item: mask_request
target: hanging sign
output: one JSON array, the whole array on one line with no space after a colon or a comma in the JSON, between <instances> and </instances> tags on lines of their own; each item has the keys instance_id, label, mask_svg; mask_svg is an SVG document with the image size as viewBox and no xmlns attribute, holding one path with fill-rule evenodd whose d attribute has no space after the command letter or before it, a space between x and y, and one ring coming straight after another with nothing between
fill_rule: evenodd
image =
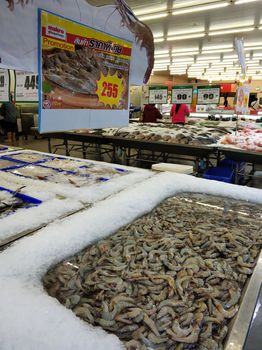
<instances>
[{"instance_id":1,"label":"hanging sign","mask_svg":"<svg viewBox=\"0 0 262 350\"><path fill-rule=\"evenodd\" d=\"M220 94L220 86L198 86L197 95L197 104L219 104Z\"/></svg>"},{"instance_id":2,"label":"hanging sign","mask_svg":"<svg viewBox=\"0 0 262 350\"><path fill-rule=\"evenodd\" d=\"M192 103L193 95L193 86L173 86L172 89L172 103L177 104L182 104L180 103L186 104L190 104Z\"/></svg>"},{"instance_id":3,"label":"hanging sign","mask_svg":"<svg viewBox=\"0 0 262 350\"><path fill-rule=\"evenodd\" d=\"M0 69L0 103L9 101L10 91L10 75L9 71L10 70Z\"/></svg>"},{"instance_id":4,"label":"hanging sign","mask_svg":"<svg viewBox=\"0 0 262 350\"><path fill-rule=\"evenodd\" d=\"M240 38L236 37L235 40L235 49L237 53L239 61L239 63L241 67L242 74L246 75L246 64L245 55L244 42L243 38Z\"/></svg>"},{"instance_id":5,"label":"hanging sign","mask_svg":"<svg viewBox=\"0 0 262 350\"><path fill-rule=\"evenodd\" d=\"M167 104L168 92L168 87L164 86L150 86L149 89L149 104Z\"/></svg>"},{"instance_id":6,"label":"hanging sign","mask_svg":"<svg viewBox=\"0 0 262 350\"><path fill-rule=\"evenodd\" d=\"M248 84L242 84L244 85L240 85L237 91L236 108L235 107L236 112L241 114L245 114L249 112L249 107L248 107L250 92L250 85Z\"/></svg>"},{"instance_id":7,"label":"hanging sign","mask_svg":"<svg viewBox=\"0 0 262 350\"><path fill-rule=\"evenodd\" d=\"M40 85L39 98L40 132L56 130L65 130L83 128L96 128L126 125L128 121L129 74L132 44L122 39L86 26L40 9L39 14L39 66Z\"/></svg>"},{"instance_id":8,"label":"hanging sign","mask_svg":"<svg viewBox=\"0 0 262 350\"><path fill-rule=\"evenodd\" d=\"M15 82L16 80L15 89L15 98L17 102L38 102L38 75L33 73L23 72L19 71L15 71Z\"/></svg>"}]
</instances>

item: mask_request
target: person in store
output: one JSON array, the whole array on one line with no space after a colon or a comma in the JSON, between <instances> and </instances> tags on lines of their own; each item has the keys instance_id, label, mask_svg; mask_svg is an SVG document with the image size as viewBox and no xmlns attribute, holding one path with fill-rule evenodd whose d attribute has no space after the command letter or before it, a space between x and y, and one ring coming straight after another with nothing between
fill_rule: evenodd
<instances>
[{"instance_id":1,"label":"person in store","mask_svg":"<svg viewBox=\"0 0 262 350\"><path fill-rule=\"evenodd\" d=\"M228 103L227 96L225 96L224 99L224 107L227 108L228 107Z\"/></svg>"},{"instance_id":2,"label":"person in store","mask_svg":"<svg viewBox=\"0 0 262 350\"><path fill-rule=\"evenodd\" d=\"M254 100L254 101L251 102L250 106L253 110L257 110L262 107L259 105L258 99L257 96Z\"/></svg>"},{"instance_id":3,"label":"person in store","mask_svg":"<svg viewBox=\"0 0 262 350\"><path fill-rule=\"evenodd\" d=\"M15 101L12 95L10 95L10 101L8 102L4 102L1 107L0 109L0 113L3 117L4 118L2 123L3 127L7 134L8 140L8 142L13 144L15 142L17 129L17 112L15 104Z\"/></svg>"},{"instance_id":4,"label":"person in store","mask_svg":"<svg viewBox=\"0 0 262 350\"><path fill-rule=\"evenodd\" d=\"M179 124L184 125L186 122L186 117L188 117L190 113L188 106L185 104L173 104L171 109L170 114L172 122L172 124Z\"/></svg>"},{"instance_id":5,"label":"person in store","mask_svg":"<svg viewBox=\"0 0 262 350\"><path fill-rule=\"evenodd\" d=\"M155 105L156 104L148 104L146 105L145 106L142 115L142 122L145 123L156 123L157 121L157 119L162 119L162 116L160 112Z\"/></svg>"}]
</instances>

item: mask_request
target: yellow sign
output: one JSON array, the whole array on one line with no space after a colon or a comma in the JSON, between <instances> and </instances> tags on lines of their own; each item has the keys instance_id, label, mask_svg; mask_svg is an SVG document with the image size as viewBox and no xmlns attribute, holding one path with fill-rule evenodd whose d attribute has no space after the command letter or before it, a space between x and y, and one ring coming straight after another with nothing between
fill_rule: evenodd
<instances>
[{"instance_id":1,"label":"yellow sign","mask_svg":"<svg viewBox=\"0 0 262 350\"><path fill-rule=\"evenodd\" d=\"M124 110L128 110L129 74L132 49L132 43L86 26L43 10L41 10L40 37L41 63L41 104L43 109L103 109L108 110L113 109Z\"/></svg>"},{"instance_id":2,"label":"yellow sign","mask_svg":"<svg viewBox=\"0 0 262 350\"><path fill-rule=\"evenodd\" d=\"M105 76L102 72L101 77L97 84L98 87L96 92L98 96L99 102L103 103L104 105L112 108L116 108L118 105L123 92L123 79L118 77L117 72L113 75L109 74Z\"/></svg>"}]
</instances>

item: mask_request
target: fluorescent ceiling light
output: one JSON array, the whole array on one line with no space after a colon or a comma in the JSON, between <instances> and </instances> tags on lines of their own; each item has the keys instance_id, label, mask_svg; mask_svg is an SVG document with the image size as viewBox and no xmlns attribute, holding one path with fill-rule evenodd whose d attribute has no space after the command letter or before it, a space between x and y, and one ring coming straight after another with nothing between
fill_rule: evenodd
<instances>
[{"instance_id":1,"label":"fluorescent ceiling light","mask_svg":"<svg viewBox=\"0 0 262 350\"><path fill-rule=\"evenodd\" d=\"M253 57L262 57L262 53L257 53L257 52L253 54Z\"/></svg>"},{"instance_id":2,"label":"fluorescent ceiling light","mask_svg":"<svg viewBox=\"0 0 262 350\"><path fill-rule=\"evenodd\" d=\"M194 58L190 57L186 56L188 57L183 58L173 59L173 62L183 62L181 63L189 62L193 62L194 60Z\"/></svg>"},{"instance_id":3,"label":"fluorescent ceiling light","mask_svg":"<svg viewBox=\"0 0 262 350\"><path fill-rule=\"evenodd\" d=\"M219 0L177 0L173 2L173 8L182 8L190 6L202 5L206 3L208 3L208 4L213 2L217 2Z\"/></svg>"},{"instance_id":4,"label":"fluorescent ceiling light","mask_svg":"<svg viewBox=\"0 0 262 350\"><path fill-rule=\"evenodd\" d=\"M167 41L173 41L178 40L189 39L200 38L205 36L205 33L199 33L199 34L183 35L177 36L173 36L167 37Z\"/></svg>"},{"instance_id":5,"label":"fluorescent ceiling light","mask_svg":"<svg viewBox=\"0 0 262 350\"><path fill-rule=\"evenodd\" d=\"M254 2L259 0L236 0L235 3L237 5L248 3Z\"/></svg>"},{"instance_id":6,"label":"fluorescent ceiling light","mask_svg":"<svg viewBox=\"0 0 262 350\"><path fill-rule=\"evenodd\" d=\"M168 70L166 66L166 68L162 67L164 68L157 68L153 70L154 72L157 71L164 71Z\"/></svg>"},{"instance_id":7,"label":"fluorescent ceiling light","mask_svg":"<svg viewBox=\"0 0 262 350\"><path fill-rule=\"evenodd\" d=\"M220 59L219 56L198 56L197 59L197 61L210 60L218 60Z\"/></svg>"},{"instance_id":8,"label":"fluorescent ceiling light","mask_svg":"<svg viewBox=\"0 0 262 350\"><path fill-rule=\"evenodd\" d=\"M196 47L186 47L188 48L174 49L173 48L172 53L184 53L198 50L200 48Z\"/></svg>"},{"instance_id":9,"label":"fluorescent ceiling light","mask_svg":"<svg viewBox=\"0 0 262 350\"><path fill-rule=\"evenodd\" d=\"M225 60L226 59L238 59L238 58L237 54L232 54L234 55L225 55L223 56Z\"/></svg>"},{"instance_id":10,"label":"fluorescent ceiling light","mask_svg":"<svg viewBox=\"0 0 262 350\"><path fill-rule=\"evenodd\" d=\"M245 50L249 51L250 50L254 51L258 50L262 50L262 46L255 46L253 47L245 47Z\"/></svg>"},{"instance_id":11,"label":"fluorescent ceiling light","mask_svg":"<svg viewBox=\"0 0 262 350\"><path fill-rule=\"evenodd\" d=\"M209 66L210 64L211 63L203 62L199 61L201 62L196 62L192 63L192 66Z\"/></svg>"},{"instance_id":12,"label":"fluorescent ceiling light","mask_svg":"<svg viewBox=\"0 0 262 350\"><path fill-rule=\"evenodd\" d=\"M233 62L229 63L231 62L226 63L224 62L215 62L213 63L214 62L211 63L213 68L214 65L215 67L226 66L232 66L233 68Z\"/></svg>"},{"instance_id":13,"label":"fluorescent ceiling light","mask_svg":"<svg viewBox=\"0 0 262 350\"><path fill-rule=\"evenodd\" d=\"M188 13L197 12L201 11L210 10L212 9L225 7L229 5L229 3L227 2L219 2L217 3L212 4L208 5L207 3L207 5L191 7L187 7L179 10L174 10L172 13L172 15L178 15Z\"/></svg>"},{"instance_id":14,"label":"fluorescent ceiling light","mask_svg":"<svg viewBox=\"0 0 262 350\"><path fill-rule=\"evenodd\" d=\"M164 38L157 38L155 39L154 40L155 43L163 42L164 40Z\"/></svg>"},{"instance_id":15,"label":"fluorescent ceiling light","mask_svg":"<svg viewBox=\"0 0 262 350\"><path fill-rule=\"evenodd\" d=\"M155 54L155 59L162 58L169 58L170 57L169 54Z\"/></svg>"},{"instance_id":16,"label":"fluorescent ceiling light","mask_svg":"<svg viewBox=\"0 0 262 350\"><path fill-rule=\"evenodd\" d=\"M155 54L157 55L158 54L165 54L169 53L169 50L165 49L167 50L155 50Z\"/></svg>"},{"instance_id":17,"label":"fluorescent ceiling light","mask_svg":"<svg viewBox=\"0 0 262 350\"><path fill-rule=\"evenodd\" d=\"M262 41L258 41L260 42L244 42L244 46L245 48L248 47L258 46L262 46Z\"/></svg>"},{"instance_id":18,"label":"fluorescent ceiling light","mask_svg":"<svg viewBox=\"0 0 262 350\"><path fill-rule=\"evenodd\" d=\"M254 19L248 19L250 20L246 20L235 22L221 22L221 21L216 24L212 24L209 26L209 30L212 31L222 30L227 29L231 29L245 27L249 27L254 25Z\"/></svg>"},{"instance_id":19,"label":"fluorescent ceiling light","mask_svg":"<svg viewBox=\"0 0 262 350\"><path fill-rule=\"evenodd\" d=\"M257 29L262 30L262 26L258 26L260 27Z\"/></svg>"},{"instance_id":20,"label":"fluorescent ceiling light","mask_svg":"<svg viewBox=\"0 0 262 350\"><path fill-rule=\"evenodd\" d=\"M242 32L249 32L254 30L256 28L252 27L248 27L244 28L228 29L217 31L213 31L215 32L210 31L208 34L209 36L213 36L226 34L230 34Z\"/></svg>"},{"instance_id":21,"label":"fluorescent ceiling light","mask_svg":"<svg viewBox=\"0 0 262 350\"><path fill-rule=\"evenodd\" d=\"M167 14L169 13L159 13L157 14L147 15L139 17L138 17L140 21L145 21L154 19L163 18L169 15Z\"/></svg>"},{"instance_id":22,"label":"fluorescent ceiling light","mask_svg":"<svg viewBox=\"0 0 262 350\"><path fill-rule=\"evenodd\" d=\"M153 13L157 12L164 11L167 9L167 5L159 5L161 6L148 7L135 10L137 9L134 9L133 11L136 16L144 15Z\"/></svg>"},{"instance_id":23,"label":"fluorescent ceiling light","mask_svg":"<svg viewBox=\"0 0 262 350\"><path fill-rule=\"evenodd\" d=\"M188 34L192 34L206 31L204 27L198 27L200 28L195 28L179 30L172 30L168 31L168 36L184 35Z\"/></svg>"},{"instance_id":24,"label":"fluorescent ceiling light","mask_svg":"<svg viewBox=\"0 0 262 350\"><path fill-rule=\"evenodd\" d=\"M164 59L160 60L155 60L155 65L159 64L170 63L170 59Z\"/></svg>"},{"instance_id":25,"label":"fluorescent ceiling light","mask_svg":"<svg viewBox=\"0 0 262 350\"><path fill-rule=\"evenodd\" d=\"M169 68L170 71L173 72L185 73L186 71L186 69L181 70L183 69L180 70L180 69Z\"/></svg>"},{"instance_id":26,"label":"fluorescent ceiling light","mask_svg":"<svg viewBox=\"0 0 262 350\"><path fill-rule=\"evenodd\" d=\"M206 46L202 47L202 51L205 50L213 50L224 49L233 48L233 45L231 44L225 44L223 45L218 45Z\"/></svg>"},{"instance_id":27,"label":"fluorescent ceiling light","mask_svg":"<svg viewBox=\"0 0 262 350\"><path fill-rule=\"evenodd\" d=\"M187 54L188 56L189 53L172 53L172 57L176 58L175 57L185 56ZM190 55L195 55L199 54L199 51L192 51L191 50Z\"/></svg>"},{"instance_id":28,"label":"fluorescent ceiling light","mask_svg":"<svg viewBox=\"0 0 262 350\"><path fill-rule=\"evenodd\" d=\"M224 52L229 52L233 51L233 48L228 48L230 49L226 49L210 50L202 50L203 55L204 54L213 53L220 53L222 54Z\"/></svg>"},{"instance_id":29,"label":"fluorescent ceiling light","mask_svg":"<svg viewBox=\"0 0 262 350\"><path fill-rule=\"evenodd\" d=\"M161 32L157 33L153 33L153 37L156 38L163 37L163 32L159 33Z\"/></svg>"}]
</instances>

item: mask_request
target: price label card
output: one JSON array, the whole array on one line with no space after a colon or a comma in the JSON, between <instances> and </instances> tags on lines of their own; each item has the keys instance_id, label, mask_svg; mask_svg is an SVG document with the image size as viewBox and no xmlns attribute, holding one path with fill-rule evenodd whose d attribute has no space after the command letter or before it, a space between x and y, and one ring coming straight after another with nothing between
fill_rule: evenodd
<instances>
[{"instance_id":1,"label":"price label card","mask_svg":"<svg viewBox=\"0 0 262 350\"><path fill-rule=\"evenodd\" d=\"M4 69L0 69L0 102L5 102L9 101L10 87L10 78L9 71Z\"/></svg>"},{"instance_id":2,"label":"price label card","mask_svg":"<svg viewBox=\"0 0 262 350\"><path fill-rule=\"evenodd\" d=\"M158 86L154 87L149 87L149 104L165 104L167 103L168 93L168 88L165 86Z\"/></svg>"},{"instance_id":3,"label":"price label card","mask_svg":"<svg viewBox=\"0 0 262 350\"><path fill-rule=\"evenodd\" d=\"M16 82L15 91L16 101L19 102L38 102L38 75L33 73L23 72L17 71L15 72Z\"/></svg>"},{"instance_id":4,"label":"price label card","mask_svg":"<svg viewBox=\"0 0 262 350\"><path fill-rule=\"evenodd\" d=\"M103 75L105 74L101 73L101 77L97 83L98 88L96 92L98 96L99 102L103 103L106 107L111 108L116 108L118 105L120 101L123 91L123 78L119 78L117 73L116 73L112 75L108 74L109 75Z\"/></svg>"},{"instance_id":5,"label":"price label card","mask_svg":"<svg viewBox=\"0 0 262 350\"><path fill-rule=\"evenodd\" d=\"M197 99L197 104L219 104L220 94L220 86L198 86Z\"/></svg>"},{"instance_id":6,"label":"price label card","mask_svg":"<svg viewBox=\"0 0 262 350\"><path fill-rule=\"evenodd\" d=\"M175 86L173 87L172 88L172 103L176 104L180 104L182 103L187 104L191 104L192 103L193 93L193 86Z\"/></svg>"}]
</instances>

